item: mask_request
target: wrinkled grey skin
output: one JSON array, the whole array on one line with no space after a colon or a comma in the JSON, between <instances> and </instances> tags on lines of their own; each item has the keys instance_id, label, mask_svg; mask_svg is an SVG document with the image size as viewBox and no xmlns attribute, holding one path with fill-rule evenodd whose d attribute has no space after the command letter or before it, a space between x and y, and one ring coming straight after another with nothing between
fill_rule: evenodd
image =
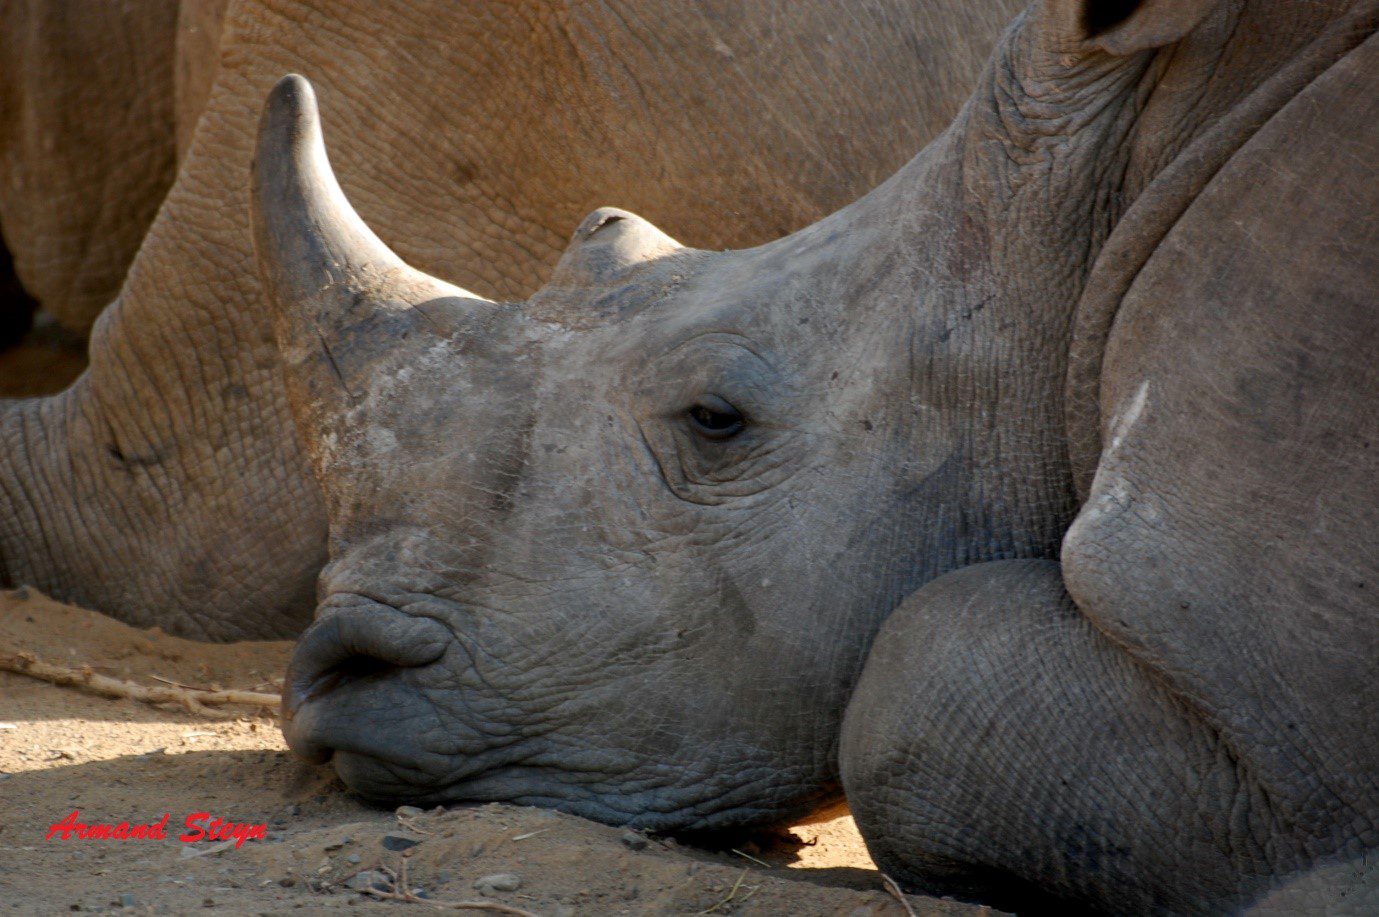
<instances>
[{"instance_id":1,"label":"wrinkled grey skin","mask_svg":"<svg viewBox=\"0 0 1379 917\"><path fill-rule=\"evenodd\" d=\"M599 210L581 225L549 285L522 305L492 303L406 267L350 211L328 168L308 86L290 77L270 97L261 126L254 200L259 267L274 306L293 414L325 495L332 538L317 620L300 641L288 676L285 734L299 754L333 762L353 789L380 800L507 799L658 829L714 828L794 817L832 797L840 777L878 865L912 887L1010 904L1105 910L1219 910L1246 904L1280 878L1374 846L1379 815L1379 738L1371 726L1379 673L1375 372L1379 250L1369 169L1379 148L1377 5L1146 0L1109 19L1073 0L1045 0L1011 27L972 100L949 130L873 194L807 229L756 249L717 253L687 249L625 211ZM882 620L886 620L840 732L843 708Z\"/></svg>"},{"instance_id":2,"label":"wrinkled grey skin","mask_svg":"<svg viewBox=\"0 0 1379 917\"><path fill-rule=\"evenodd\" d=\"M588 210L610 201L637 208L706 248L755 244L809 224L874 187L950 120L971 88L992 42L1020 0L876 0L842 9L832 0L474 0L380 0L368 3L238 0L222 12L215 0L183 4L177 41L184 59L219 48L214 70L178 70L177 111L205 109L182 145L178 175L119 292L92 330L88 373L60 396L0 404L0 582L23 582L137 625L216 640L294 636L309 623L326 550L325 506L294 432L251 245L247 180L259 105L273 83L288 71L309 72L332 110L332 141L353 201L410 262L492 296L528 297L556 264L571 229Z\"/></svg>"}]
</instances>

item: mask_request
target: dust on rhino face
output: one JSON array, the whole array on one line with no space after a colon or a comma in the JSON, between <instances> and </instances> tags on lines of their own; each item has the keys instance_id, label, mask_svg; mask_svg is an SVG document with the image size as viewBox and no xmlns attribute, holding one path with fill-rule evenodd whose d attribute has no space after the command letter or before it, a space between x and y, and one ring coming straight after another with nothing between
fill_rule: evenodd
<instances>
[{"instance_id":1,"label":"dust on rhino face","mask_svg":"<svg viewBox=\"0 0 1379 917\"><path fill-rule=\"evenodd\" d=\"M1002 364L981 310L965 306L980 293L979 250L936 217L897 236L894 222L911 203L884 192L784 240L753 250L717 254L684 248L632 214L602 209L585 221L547 287L523 305L493 304L406 268L349 210L327 167L309 86L289 77L274 91L264 117L257 168L258 243L265 279L280 310L278 327L296 418L322 484L332 522L331 561L321 577L319 618L300 641L288 680L286 733L293 748L316 761L330 758L352 788L382 800L513 800L656 828L708 828L799 815L837 796L836 738L843 709L877 626L903 596L942 571L983 559L1049 555L1057 541L1058 518L1011 508L1067 505L1068 480L994 473L999 436L977 443L970 432L1017 414L1023 423L1004 432L1022 450L1059 450L1049 409L1009 410L1031 394L1020 386L964 398ZM913 301L929 268L914 259L914 233L944 239L973 282L941 284L922 309Z\"/></svg>"}]
</instances>

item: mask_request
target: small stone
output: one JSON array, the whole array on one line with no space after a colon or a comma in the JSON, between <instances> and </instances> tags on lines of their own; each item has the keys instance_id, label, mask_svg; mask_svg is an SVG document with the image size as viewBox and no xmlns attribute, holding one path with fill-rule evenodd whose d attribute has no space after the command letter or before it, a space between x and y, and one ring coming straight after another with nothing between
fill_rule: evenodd
<instances>
[{"instance_id":1,"label":"small stone","mask_svg":"<svg viewBox=\"0 0 1379 917\"><path fill-rule=\"evenodd\" d=\"M498 893L513 892L521 888L522 884L521 878L514 874L493 874L475 880L472 887L483 895L488 896Z\"/></svg>"},{"instance_id":2,"label":"small stone","mask_svg":"<svg viewBox=\"0 0 1379 917\"><path fill-rule=\"evenodd\" d=\"M557 905L553 913L553 917L575 917L576 912L573 908L567 905L561 904L562 905Z\"/></svg>"},{"instance_id":3,"label":"small stone","mask_svg":"<svg viewBox=\"0 0 1379 917\"><path fill-rule=\"evenodd\" d=\"M441 884L449 883L453 877L452 873L448 870L442 870L437 873L437 881Z\"/></svg>"},{"instance_id":4,"label":"small stone","mask_svg":"<svg viewBox=\"0 0 1379 917\"><path fill-rule=\"evenodd\" d=\"M380 842L384 848L390 851L397 852L405 851L421 843L420 839L407 837L402 835L391 835L384 835Z\"/></svg>"},{"instance_id":5,"label":"small stone","mask_svg":"<svg viewBox=\"0 0 1379 917\"><path fill-rule=\"evenodd\" d=\"M395 815L403 817L410 818L421 816L425 814L423 810L415 806L405 805L396 809Z\"/></svg>"},{"instance_id":6,"label":"small stone","mask_svg":"<svg viewBox=\"0 0 1379 917\"><path fill-rule=\"evenodd\" d=\"M296 879L291 876L286 876L278 880L278 884L283 887L289 888L296 886Z\"/></svg>"},{"instance_id":7,"label":"small stone","mask_svg":"<svg viewBox=\"0 0 1379 917\"><path fill-rule=\"evenodd\" d=\"M346 859L350 864L354 865L358 865L363 860L359 854L350 854Z\"/></svg>"},{"instance_id":8,"label":"small stone","mask_svg":"<svg viewBox=\"0 0 1379 917\"><path fill-rule=\"evenodd\" d=\"M634 851L640 851L646 849L648 845L647 839L642 835L630 830L622 832L620 840L625 846Z\"/></svg>"},{"instance_id":9,"label":"small stone","mask_svg":"<svg viewBox=\"0 0 1379 917\"><path fill-rule=\"evenodd\" d=\"M346 887L360 892L371 888L380 891L387 891L391 886L389 879L384 873L376 870L364 870L351 877L346 883Z\"/></svg>"},{"instance_id":10,"label":"small stone","mask_svg":"<svg viewBox=\"0 0 1379 917\"><path fill-rule=\"evenodd\" d=\"M332 852L337 851L345 845L346 840L340 840L326 845L322 849L326 852Z\"/></svg>"},{"instance_id":11,"label":"small stone","mask_svg":"<svg viewBox=\"0 0 1379 917\"><path fill-rule=\"evenodd\" d=\"M131 893L123 893L120 897L119 902L122 907L127 908L131 908L135 906L135 896Z\"/></svg>"}]
</instances>

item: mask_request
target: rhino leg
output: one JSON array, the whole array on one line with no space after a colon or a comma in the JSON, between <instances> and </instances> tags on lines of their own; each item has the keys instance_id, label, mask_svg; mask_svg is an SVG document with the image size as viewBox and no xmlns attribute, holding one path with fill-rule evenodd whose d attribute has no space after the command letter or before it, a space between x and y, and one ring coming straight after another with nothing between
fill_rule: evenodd
<instances>
[{"instance_id":1,"label":"rhino leg","mask_svg":"<svg viewBox=\"0 0 1379 917\"><path fill-rule=\"evenodd\" d=\"M842 776L852 810L878 867L909 888L976 899L1011 908L1059 902L1129 912L1158 908L1195 911L1240 893L1242 864L1267 874L1257 793L1241 776L1227 746L1192 710L1094 628L1069 598L1056 562L1011 560L966 567L929 583L892 614L878 637L847 711L841 746Z\"/></svg>"}]
</instances>

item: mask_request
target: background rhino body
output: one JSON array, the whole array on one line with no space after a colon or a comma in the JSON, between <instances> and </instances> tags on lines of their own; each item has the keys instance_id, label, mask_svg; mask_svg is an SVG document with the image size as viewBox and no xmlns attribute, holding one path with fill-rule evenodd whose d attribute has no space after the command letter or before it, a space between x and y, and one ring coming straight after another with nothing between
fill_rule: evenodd
<instances>
[{"instance_id":1,"label":"background rhino body","mask_svg":"<svg viewBox=\"0 0 1379 917\"><path fill-rule=\"evenodd\" d=\"M1016 22L954 126L867 198L787 238L739 253L688 250L630 213L600 210L582 224L549 285L523 305L494 304L406 267L350 211L328 170L308 88L285 80L265 109L255 197L260 268L275 305L293 412L325 493L332 538L319 618L301 639L288 680L286 736L307 757L329 758L355 790L383 799L510 799L660 829L713 828L790 817L830 799L840 775L879 865L919 887L1001 902L1114 910L1212 911L1248 903L1281 877L1374 848L1379 820L1376 599L1376 311L1379 245L1374 229L1379 3L1141 2L1108 19L1075 0L1046 0ZM871 636L901 599L850 698Z\"/></svg>"},{"instance_id":2,"label":"background rhino body","mask_svg":"<svg viewBox=\"0 0 1379 917\"><path fill-rule=\"evenodd\" d=\"M160 129L133 147L169 165L181 146L181 169L119 292L92 334L88 373L63 395L0 405L0 576L135 623L211 640L293 635L310 620L316 575L325 559L325 521L318 491L292 432L275 351L253 269L245 190L256 107L274 81L291 69L312 73L332 107L336 143L355 201L413 262L494 296L527 296L558 257L570 228L590 208L612 200L650 213L697 243L712 247L756 243L808 223L868 190L946 124L968 91L993 40L1019 0L969 2L890 0L853 6L845 17L829 2L481 3L311 3L202 1L144 9L162 40L111 48L113 60L158 77L156 89L123 83L136 109L156 107ZM37 136L23 120L1 124L13 149L9 179L35 167L48 141L87 166L56 177L82 207L49 214L38 201L4 196L6 232L20 252L31 242L70 248L86 214L152 213L147 194L134 201L80 175L144 174L124 158L45 126ZM42 124L111 124L91 110L44 109L48 96L20 89L13 100ZM72 281L71 259L23 259L21 272L48 304L47 284ZM10 42L48 33L42 2L1 20ZM37 53L16 60L41 73L71 62ZM111 243L131 255L137 234L111 235ZM28 218L63 225L29 238ZM64 3L49 19L80 10Z\"/></svg>"}]
</instances>

